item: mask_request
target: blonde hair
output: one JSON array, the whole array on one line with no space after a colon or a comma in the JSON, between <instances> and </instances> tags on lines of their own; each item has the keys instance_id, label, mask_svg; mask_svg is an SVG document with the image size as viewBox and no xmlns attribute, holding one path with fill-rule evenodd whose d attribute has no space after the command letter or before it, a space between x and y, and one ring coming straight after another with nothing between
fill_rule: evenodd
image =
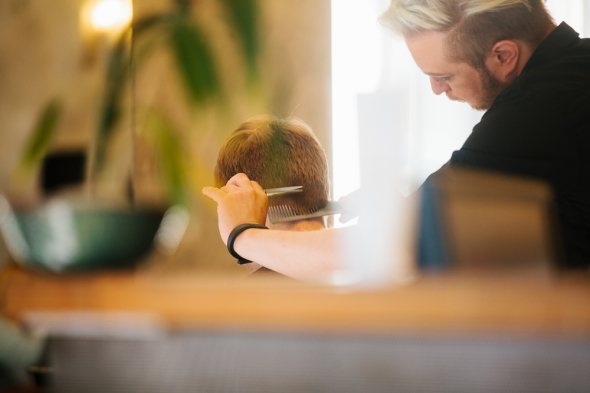
<instances>
[{"instance_id":1,"label":"blonde hair","mask_svg":"<svg viewBox=\"0 0 590 393\"><path fill-rule=\"evenodd\" d=\"M426 31L435 31L447 33L447 47L450 58L457 61L464 61L476 68L483 67L488 53L496 42L507 39L521 40L535 48L544 40L550 27L555 26L554 21L546 10L542 0L392 0L390 6L380 18L380 23L389 30L407 37Z\"/></svg>"},{"instance_id":2,"label":"blonde hair","mask_svg":"<svg viewBox=\"0 0 590 393\"><path fill-rule=\"evenodd\" d=\"M293 117L281 119L268 115L261 115L249 119L240 125L229 137L220 150L214 175L217 187L225 185L230 178L238 173L244 173L252 180L256 180L264 189L291 186L303 186L303 192L282 197L273 197L272 204L286 204L304 208L315 208L324 206L329 198L329 185L328 164L326 154L309 126L300 119Z\"/></svg>"}]
</instances>

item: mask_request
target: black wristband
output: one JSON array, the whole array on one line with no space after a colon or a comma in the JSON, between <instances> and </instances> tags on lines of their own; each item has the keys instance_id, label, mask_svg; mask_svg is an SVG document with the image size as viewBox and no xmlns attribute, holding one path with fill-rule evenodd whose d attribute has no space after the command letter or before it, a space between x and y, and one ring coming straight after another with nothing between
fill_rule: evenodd
<instances>
[{"instance_id":1,"label":"black wristband","mask_svg":"<svg viewBox=\"0 0 590 393\"><path fill-rule=\"evenodd\" d=\"M227 248L229 252L232 256L238 260L237 262L239 266L243 264L251 263L252 261L242 258L234 249L234 243L236 238L244 231L248 229L254 228L265 229L270 229L264 225L249 223L245 224L241 224L235 227L231 232L228 238L227 243Z\"/></svg>"}]
</instances>

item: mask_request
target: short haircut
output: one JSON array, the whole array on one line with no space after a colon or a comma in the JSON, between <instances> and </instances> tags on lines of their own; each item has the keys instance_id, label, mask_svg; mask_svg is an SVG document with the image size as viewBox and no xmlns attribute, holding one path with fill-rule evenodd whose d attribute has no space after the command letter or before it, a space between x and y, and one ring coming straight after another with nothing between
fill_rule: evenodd
<instances>
[{"instance_id":1,"label":"short haircut","mask_svg":"<svg viewBox=\"0 0 590 393\"><path fill-rule=\"evenodd\" d=\"M303 186L303 192L282 197L272 197L271 204L286 204L303 208L323 207L329 198L328 164L326 154L309 126L297 118L280 119L269 115L261 115L249 119L240 125L229 137L220 150L215 171L216 187L224 186L230 178L239 173L244 173L252 180L257 181L264 189L292 186Z\"/></svg>"},{"instance_id":2,"label":"short haircut","mask_svg":"<svg viewBox=\"0 0 590 393\"><path fill-rule=\"evenodd\" d=\"M395 33L408 37L428 30L447 33L447 49L450 60L464 62L479 70L484 69L486 59L494 44L503 40L522 40L535 49L544 39L549 29L556 24L547 11L542 0L392 0L389 8L380 18L381 24Z\"/></svg>"}]
</instances>

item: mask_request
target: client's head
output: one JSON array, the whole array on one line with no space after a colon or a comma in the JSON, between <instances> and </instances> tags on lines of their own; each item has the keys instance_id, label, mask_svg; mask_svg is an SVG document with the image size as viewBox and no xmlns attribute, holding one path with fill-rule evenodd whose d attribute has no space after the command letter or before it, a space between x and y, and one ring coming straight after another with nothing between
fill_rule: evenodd
<instances>
[{"instance_id":1,"label":"client's head","mask_svg":"<svg viewBox=\"0 0 590 393\"><path fill-rule=\"evenodd\" d=\"M224 186L230 178L238 173L245 173L251 180L255 180L265 189L292 186L302 186L304 192L282 196L272 197L269 204L284 204L304 208L310 208L324 205L329 198L328 166L326 154L309 126L297 118L280 119L269 115L261 115L249 119L240 125L229 137L220 150L215 171L216 187Z\"/></svg>"}]
</instances>

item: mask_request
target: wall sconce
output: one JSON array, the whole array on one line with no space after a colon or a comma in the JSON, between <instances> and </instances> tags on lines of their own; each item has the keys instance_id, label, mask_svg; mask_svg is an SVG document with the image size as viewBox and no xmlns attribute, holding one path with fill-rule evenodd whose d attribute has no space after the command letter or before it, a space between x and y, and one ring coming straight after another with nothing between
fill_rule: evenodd
<instances>
[{"instance_id":1,"label":"wall sconce","mask_svg":"<svg viewBox=\"0 0 590 393\"><path fill-rule=\"evenodd\" d=\"M101 60L108 51L112 44L123 30L132 22L133 14L132 0L89 0L82 5L79 18L80 32L83 44L82 61L85 67L94 68L97 64L101 64Z\"/></svg>"},{"instance_id":2,"label":"wall sconce","mask_svg":"<svg viewBox=\"0 0 590 393\"><path fill-rule=\"evenodd\" d=\"M113 38L125 28L132 21L133 13L132 0L91 0L82 5L80 16L80 23L83 36L87 36L105 35Z\"/></svg>"}]
</instances>

